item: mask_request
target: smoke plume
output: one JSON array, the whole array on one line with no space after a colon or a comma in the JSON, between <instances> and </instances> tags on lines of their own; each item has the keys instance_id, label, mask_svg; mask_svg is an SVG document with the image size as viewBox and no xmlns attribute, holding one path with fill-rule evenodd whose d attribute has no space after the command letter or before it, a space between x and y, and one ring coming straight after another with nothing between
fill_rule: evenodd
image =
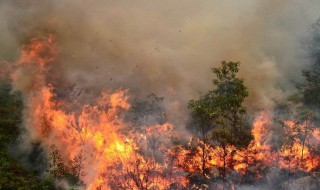
<instances>
[{"instance_id":1,"label":"smoke plume","mask_svg":"<svg viewBox=\"0 0 320 190\"><path fill-rule=\"evenodd\" d=\"M117 127L122 124L123 118L117 116L119 107L126 110L130 107L127 102L143 99L152 93L164 98L165 118L179 128L183 128L188 115L186 107L188 100L196 98L211 89L213 75L210 69L217 66L224 60L241 62L240 73L249 89L250 95L245 104L251 112L262 109L270 109L278 102L282 101L295 90L295 84L302 81L301 70L311 68L319 62L319 13L320 5L317 0L300 1L296 0L238 1L199 0L174 1L170 0L154 1L143 0L135 1L112 0L106 1L64 0L0 0L0 61L1 67L0 78L11 78L14 90L22 92L27 103L24 115L24 122L26 128L35 126L41 128L46 117L63 124L51 123L52 131L43 145L47 151L53 142L63 136L69 136L86 133L86 138L93 137L88 145L75 138L77 143L57 143L57 148L63 152L62 157L73 159L78 154L83 156L87 162L84 170L88 175L82 179L88 184L98 183L103 172L91 170L91 166L96 163L96 168L106 160L105 146L112 151L129 153L123 158L129 159L133 150L126 147L130 140L114 135L116 146L105 136L115 133ZM108 103L113 104L113 99L121 99L125 102L119 101L114 108L115 115L109 124L109 113L102 111ZM33 49L23 45L29 42L35 39L34 48L39 58L37 67L29 57ZM31 131L23 140L42 140L39 131ZM70 130L70 121L76 126L90 124L96 128L79 129L75 132ZM102 150L98 151L100 157L90 155L92 147ZM166 131L171 125L158 125L156 129ZM75 104L59 107L61 102L75 102ZM57 181L58 186L69 186L65 181ZM75 150L75 154L69 155L65 149ZM19 49L23 49L29 53L20 55ZM102 102L100 107L91 106L97 102ZM104 95L103 91L112 92L110 96ZM78 108L83 108L82 112L77 112ZM101 123L111 125L106 128ZM26 65L19 67L20 62ZM53 98L57 102L49 102ZM98 126L104 130L98 131ZM102 94L102 99L97 98Z\"/></svg>"},{"instance_id":2,"label":"smoke plume","mask_svg":"<svg viewBox=\"0 0 320 190\"><path fill-rule=\"evenodd\" d=\"M293 88L292 83L301 79L300 70L308 66L307 57L301 43L309 34L311 27L318 17L319 3L314 0L306 2L296 1L258 1L252 0L244 2L224 1L186 1L182 2L172 1L151 2L142 0L133 2L121 1L59 1L48 0L44 1L31 0L33 1L1 1L0 6L1 11L0 28L2 32L0 39L2 51L0 55L1 60L12 61L17 57L18 47L27 40L40 34L53 33L57 35L59 55L59 60L50 71L56 85L66 89L68 85L75 85L88 94L96 95L103 89L110 89L127 88L138 97L153 93L165 97L169 108L184 109L186 102L211 88L212 75L210 68L216 66L223 60L242 61L241 74L249 88L250 94L247 104L251 109L272 107L274 101L279 101Z\"/></svg>"}]
</instances>

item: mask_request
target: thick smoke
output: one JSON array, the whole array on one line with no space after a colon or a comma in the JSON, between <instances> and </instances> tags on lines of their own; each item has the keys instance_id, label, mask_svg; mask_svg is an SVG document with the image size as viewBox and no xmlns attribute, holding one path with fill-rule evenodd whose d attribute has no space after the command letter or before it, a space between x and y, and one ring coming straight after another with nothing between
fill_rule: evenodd
<instances>
[{"instance_id":1,"label":"thick smoke","mask_svg":"<svg viewBox=\"0 0 320 190\"><path fill-rule=\"evenodd\" d=\"M257 0L239 1L197 0L173 1L172 0L150 1L146 0L132 1L115 0L111 1L56 0L0 0L0 62L1 66L0 79L10 76L10 72L14 69L11 64L17 59L20 47L33 37L50 34L54 34L58 45L58 60L51 66L48 81L55 86L57 98L65 99L75 96L84 103L94 102L102 90L128 89L132 99L142 99L153 92L158 96L163 96L168 120L175 123L178 127L183 126L187 112L186 106L188 99L197 98L211 88L212 75L210 68L218 66L222 60L242 62L240 74L249 88L250 95L246 102L250 111L272 108L275 102L283 101L294 90L294 84L302 80L301 71L319 62L319 23L312 26L319 17L320 3L316 0L299 1L295 0L273 0L261 1ZM17 85L24 90L30 76L26 75L25 81ZM311 45L305 48L304 41Z\"/></svg>"},{"instance_id":2,"label":"thick smoke","mask_svg":"<svg viewBox=\"0 0 320 190\"><path fill-rule=\"evenodd\" d=\"M212 73L209 69L217 65L223 60L242 61L241 74L249 88L251 94L246 103L250 109L271 107L274 101L280 101L293 87L292 83L301 79L300 69L307 67L306 56L301 43L308 34L312 25L319 16L318 12L320 4L313 0L307 2L278 0L261 1L251 0L246 2L224 1L164 1L155 2L147 1L101 1L49 0L43 1L29 0L27 1L1 1L0 7L1 11L0 28L2 32L0 39L2 50L0 56L2 60L11 61L15 59L18 47L31 37L43 34L52 33L56 34L59 47L59 62L52 67L52 82L64 89L73 85L82 92L93 95L98 94L103 89L129 88L133 95L144 97L152 92L160 96L165 96L168 103L168 109L176 111L185 108L186 102L211 88Z\"/></svg>"}]
</instances>

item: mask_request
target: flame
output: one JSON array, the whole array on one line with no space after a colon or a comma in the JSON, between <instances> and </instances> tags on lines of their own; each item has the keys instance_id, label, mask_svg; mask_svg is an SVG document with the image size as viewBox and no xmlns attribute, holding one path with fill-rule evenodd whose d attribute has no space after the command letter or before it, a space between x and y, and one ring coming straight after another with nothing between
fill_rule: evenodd
<instances>
[{"instance_id":1,"label":"flame","mask_svg":"<svg viewBox=\"0 0 320 190\"><path fill-rule=\"evenodd\" d=\"M176 137L173 125L169 123L151 126L145 126L138 130L131 130L130 123L124 121L121 114L130 109L128 90L120 90L112 92L102 92L95 104L88 104L82 105L75 100L71 103L78 105L77 110L73 112L67 109L70 102L58 98L54 92L58 89L47 77L55 62L59 61L56 41L53 34L30 39L26 45L22 46L21 56L16 65L17 69L12 75L12 82L15 90L22 92L25 98L26 109L24 113L24 123L30 134L31 139L42 143L43 148L50 154L51 150L57 154L51 153L53 170L59 172L63 167L63 172L71 173L75 175L86 185L86 189L90 190L101 189L167 189L171 184L180 188L189 186L189 179L185 177L184 172L199 174L203 174L205 178L217 177L222 176L224 165L227 173L235 170L242 175L253 175L258 179L263 177L262 172L268 167L274 166L292 171L299 170L311 172L320 168L320 157L315 153L320 139L320 131L316 128L310 131L311 135L302 140L296 137L290 145L284 145L279 149L275 149L269 142L272 136L270 131L271 119L270 114L263 112L258 115L254 121L252 131L253 139L246 149L239 150L232 146L223 147L211 145L196 138L191 138L189 144L172 146L171 140ZM306 124L298 125L293 121L285 121L285 134L298 135L297 131L307 131Z\"/></svg>"},{"instance_id":2,"label":"flame","mask_svg":"<svg viewBox=\"0 0 320 190\"><path fill-rule=\"evenodd\" d=\"M28 44L23 46L22 45L22 50L20 54L21 56L18 62L18 64L36 64L43 68L46 64L51 62L55 60L57 52L56 50L56 46L55 42L54 35L50 34L51 35L32 38Z\"/></svg>"},{"instance_id":3,"label":"flame","mask_svg":"<svg viewBox=\"0 0 320 190\"><path fill-rule=\"evenodd\" d=\"M129 97L126 90L121 90L111 93L103 92L95 105L87 105L79 106L80 112L67 112L64 108L69 102L56 98L54 86L46 77L57 58L57 47L53 35L49 35L31 39L27 45L22 46L21 56L17 63L18 70L12 76L14 86L26 96L25 124L30 133L33 140L37 140L41 142L43 147L49 152L52 147L58 151L65 171L70 172L80 164L78 176L86 185L88 190L99 189L110 189L112 186L123 185L132 189L138 189L142 186L150 188L164 189L172 183L179 181L184 184L184 178L177 179L174 175L169 179L161 175L168 161L163 164L157 163L154 158L145 157L139 153L139 149L132 136L127 136L119 131L129 128L120 116L122 111L128 110L131 106L128 102ZM172 125L167 123L163 125L150 126L146 131L146 138L154 138L157 134L158 130L167 131L172 131ZM26 72L31 73L26 86L23 81ZM150 173L150 171L160 173L156 175ZM119 180L123 180L118 184ZM53 166L57 163L52 163Z\"/></svg>"},{"instance_id":4,"label":"flame","mask_svg":"<svg viewBox=\"0 0 320 190\"><path fill-rule=\"evenodd\" d=\"M312 147L316 151L319 144L319 129L317 128L311 132L310 137L304 143L296 137L293 144L288 147L285 143L280 150L275 149L268 143L272 135L269 128L272 123L271 120L271 116L265 112L261 112L254 120L252 131L251 131L254 138L245 150L237 150L235 147L231 146L226 147L226 159L227 171L237 171L242 175L247 175L250 173L259 179L264 176L260 173L268 167L275 166L279 168L283 168L289 170L301 170L307 172L316 171L320 166L319 157L316 153L312 153L308 147ZM218 174L212 176L217 176L221 175L223 166L223 148L218 146L214 147L205 144L198 139L195 143L192 139L187 147L179 146L175 156L177 165L178 165L188 172L201 174L204 170L201 166L203 161L203 151L206 151L205 169L209 170L213 168L220 170ZM294 121L285 121L285 134L297 135L297 131L293 131ZM299 130L300 132L305 130L306 125L298 125ZM192 148L195 144L196 148Z\"/></svg>"},{"instance_id":5,"label":"flame","mask_svg":"<svg viewBox=\"0 0 320 190\"><path fill-rule=\"evenodd\" d=\"M320 162L319 156L310 152L310 148L316 150L319 143L319 137L318 139L319 129L317 128L313 129L309 128L306 122L297 125L294 121L286 121L284 122L287 127L286 135L291 135L292 138L290 146L284 146L281 152L279 153L282 159L280 159L279 166L281 168L285 168L289 170L303 170L309 172L318 168L319 168ZM298 138L301 133L303 138ZM308 146L306 146L309 145L309 149Z\"/></svg>"}]
</instances>

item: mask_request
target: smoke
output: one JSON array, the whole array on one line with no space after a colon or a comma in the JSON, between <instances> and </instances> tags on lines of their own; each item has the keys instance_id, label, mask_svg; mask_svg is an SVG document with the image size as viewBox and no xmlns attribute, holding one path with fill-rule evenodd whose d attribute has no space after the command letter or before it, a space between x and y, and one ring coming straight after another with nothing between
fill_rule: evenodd
<instances>
[{"instance_id":1,"label":"smoke","mask_svg":"<svg viewBox=\"0 0 320 190\"><path fill-rule=\"evenodd\" d=\"M310 67L312 63L307 51L316 52L318 38L311 38L315 45L306 51L302 43L312 36L317 36L316 30L312 31L312 25L319 17L320 4L315 0L300 1L296 0L270 0L264 1L252 0L244 1L192 0L178 1L165 0L159 1L140 0L131 2L122 0L104 1L62 0L0 0L0 7L0 61L1 67L0 76L8 75L13 68L9 63L17 59L20 47L33 37L53 33L57 39L58 59L51 67L47 80L55 86L57 98L70 98L68 92L72 91L82 103L95 102L96 97L104 90L128 89L132 98L144 98L151 93L165 97L164 101L168 119L178 125L183 124L187 115L186 102L193 98L197 98L211 88L212 75L210 68L218 66L222 60L242 61L240 73L249 89L250 95L245 104L251 110L272 108L275 102L283 101L294 89L294 84L302 80L301 69ZM28 82L34 76L24 73L24 79L14 86L28 92Z\"/></svg>"},{"instance_id":2,"label":"smoke","mask_svg":"<svg viewBox=\"0 0 320 190\"><path fill-rule=\"evenodd\" d=\"M77 88L86 93L85 98L90 99L100 93L101 89L111 89L128 88L134 96L143 97L153 92L159 96L165 96L169 110L185 110L186 101L197 97L211 88L211 81L213 77L210 68L218 66L221 60L242 61L241 74L249 88L251 94L246 103L250 110L272 107L275 101L281 101L293 88L293 83L301 80L301 69L307 67L306 54L301 43L309 34L312 25L319 16L318 12L320 4L313 0L302 2L297 0L291 1L260 1L252 0L244 2L226 1L185 1L181 2L168 0L156 2L152 2L144 0L131 2L123 1L96 1L54 0L39 1L35 0L21 1L0 1L0 28L2 32L0 42L2 50L0 54L1 60L11 61L15 59L18 47L32 37L53 32L57 36L59 55L59 60L51 69L51 80L63 90L75 84Z\"/></svg>"},{"instance_id":3,"label":"smoke","mask_svg":"<svg viewBox=\"0 0 320 190\"><path fill-rule=\"evenodd\" d=\"M308 41L307 40L306 46L308 50L313 69L315 69L318 71L319 71L320 57L320 19L318 19L312 26L311 36Z\"/></svg>"}]
</instances>

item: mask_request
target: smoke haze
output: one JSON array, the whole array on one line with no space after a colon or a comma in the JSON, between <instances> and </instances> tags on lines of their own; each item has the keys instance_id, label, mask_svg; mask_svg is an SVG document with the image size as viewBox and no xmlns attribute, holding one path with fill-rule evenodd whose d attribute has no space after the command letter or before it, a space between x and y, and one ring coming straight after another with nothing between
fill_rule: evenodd
<instances>
[{"instance_id":1,"label":"smoke haze","mask_svg":"<svg viewBox=\"0 0 320 190\"><path fill-rule=\"evenodd\" d=\"M184 128L188 118L187 101L198 98L212 88L213 75L210 68L219 66L221 61L241 61L240 76L244 78L250 94L245 103L251 113L261 109L272 109L275 103L284 101L289 95L296 91L295 84L304 81L300 70L311 68L319 61L320 24L319 16L320 4L318 0L274 0L220 1L216 0L180 1L165 0L157 1L140 0L136 1L113 0L109 1L61 0L0 0L0 62L1 66L0 79L11 77L14 90L21 92L25 98L25 109L23 113L23 124L29 133L23 133L21 147L27 151L32 151L32 143L40 143L48 153L50 145L56 143L58 148L68 157L69 150L76 150L75 155L85 149L84 155L89 164L84 167L87 174L84 181L89 185L102 173L92 170L91 164L106 166L103 162L96 162L110 157L104 155L102 150L98 155L102 155L100 160L92 156L93 148L105 146L112 142L107 135L116 131L117 125L128 127L117 109L118 105L113 106L115 115L110 125L105 125L110 120L94 118L99 114L107 118L108 114L101 111L114 99L126 99L118 103L124 110L128 110L126 93L130 96L129 102L144 99L151 93L156 94L151 98L164 97L163 104L165 110L156 107L157 112L150 116L141 112L143 125L158 125L155 132L161 134L161 127L167 129L166 119L179 129ZM61 141L63 135L68 137L78 133L70 132L69 122L75 126L85 126L93 134L97 134L90 143L84 144L66 143ZM58 126L43 140L37 127L46 129L50 127L44 118ZM28 45L42 46L36 50L36 57L27 45L35 36L39 41ZM40 60L28 60L28 55L19 55L20 48ZM69 188L68 181L55 181L56 186ZM177 130L182 137L189 138L187 130ZM102 91L111 92L109 97L99 98ZM141 149L146 152L149 141L145 141ZM101 139L101 144L93 146L96 139ZM41 152L38 160L44 159L45 155ZM145 121L145 117L151 117L150 123ZM66 122L59 125L53 121ZM100 108L91 105L102 104ZM114 92L121 93L115 97ZM89 109L92 115L86 114ZM59 127L65 127L61 132ZM251 189L245 186L241 189ZM20 61L25 64L19 66ZM162 136L157 137L162 140Z\"/></svg>"},{"instance_id":2,"label":"smoke haze","mask_svg":"<svg viewBox=\"0 0 320 190\"><path fill-rule=\"evenodd\" d=\"M301 80L301 69L309 67L308 55L302 43L310 36L311 26L318 19L320 5L316 0L300 1L277 0L259 1L255 0L243 1L172 1L166 0L157 2L144 0L131 2L118 0L114 1L54 0L39 1L35 0L21 1L11 1L1 0L0 5L0 29L2 33L0 39L1 48L0 59L9 62L14 61L17 57L19 47L32 37L43 34L54 33L58 44L58 61L51 67L49 79L62 89L70 88L77 89L84 99L89 99L96 96L104 89L128 89L132 96L144 97L148 94L153 93L164 97L169 111L185 110L187 100L197 97L211 88L211 81L213 77L210 68L218 66L222 60L242 62L240 73L249 87L250 95L246 103L250 110L265 108L271 108L276 101L281 101L294 87L294 83ZM10 64L2 62L3 66Z\"/></svg>"}]
</instances>

